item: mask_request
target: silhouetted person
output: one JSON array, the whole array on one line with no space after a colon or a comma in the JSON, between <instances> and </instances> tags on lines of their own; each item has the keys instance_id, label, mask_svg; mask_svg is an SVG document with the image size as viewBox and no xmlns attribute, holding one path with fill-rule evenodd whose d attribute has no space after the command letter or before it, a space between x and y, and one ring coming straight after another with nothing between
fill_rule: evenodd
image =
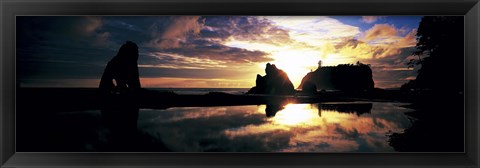
<instances>
[{"instance_id":1,"label":"silhouetted person","mask_svg":"<svg viewBox=\"0 0 480 168\"><path fill-rule=\"evenodd\" d=\"M117 54L111 61L109 61L102 76L99 87L102 93L115 93L120 94L136 92L141 88L140 84L138 68L137 62L138 58L138 47L134 42L128 41L123 45L122 45ZM116 83L116 86L113 82L114 79Z\"/></svg>"},{"instance_id":2,"label":"silhouetted person","mask_svg":"<svg viewBox=\"0 0 480 168\"><path fill-rule=\"evenodd\" d=\"M128 41L122 45L117 54L111 61L109 61L102 76L99 87L102 100L102 109L101 107L102 116L107 127L111 132L113 137L112 142L114 146L116 146L127 147L127 143L131 143L137 132L137 122L139 109L138 102L138 95L141 87L140 82L137 62L139 54L137 45L132 42ZM113 149L118 149L117 147Z\"/></svg>"}]
</instances>

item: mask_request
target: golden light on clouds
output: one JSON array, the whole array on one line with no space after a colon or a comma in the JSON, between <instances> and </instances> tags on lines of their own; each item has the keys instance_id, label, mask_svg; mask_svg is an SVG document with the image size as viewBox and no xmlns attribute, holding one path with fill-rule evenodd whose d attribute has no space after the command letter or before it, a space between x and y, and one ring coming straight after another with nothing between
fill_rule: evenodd
<instances>
[{"instance_id":1,"label":"golden light on clouds","mask_svg":"<svg viewBox=\"0 0 480 168\"><path fill-rule=\"evenodd\" d=\"M338 42L347 37L352 38L360 33L359 28L341 23L337 20L327 17L306 16L304 17L272 17L260 17L270 21L274 25L287 30L290 39L287 43L283 37L283 43L266 43L253 39L241 39L231 38L223 44L228 46L268 52L273 60L269 62L274 64L280 69L284 70L288 75L295 87L298 87L303 77L309 72L318 68L318 61L322 60L326 66L332 66L344 63L352 63L356 61L348 56L344 56L335 52L334 43ZM259 66L264 67L266 63L259 63ZM259 72L261 75L263 72Z\"/></svg>"},{"instance_id":2,"label":"golden light on clouds","mask_svg":"<svg viewBox=\"0 0 480 168\"><path fill-rule=\"evenodd\" d=\"M391 25L387 24L375 24L372 28L366 31L365 34L364 40L367 41L369 41L380 38L386 38L393 37L397 35L397 31L395 27Z\"/></svg>"},{"instance_id":3,"label":"golden light on clouds","mask_svg":"<svg viewBox=\"0 0 480 168\"><path fill-rule=\"evenodd\" d=\"M240 84L239 86L250 88L254 85L256 74L264 75L265 63L272 63L287 73L294 86L298 87L303 76L317 68L318 61L322 60L324 66L335 66L339 64L350 64L358 61L372 65L375 88L399 87L407 77L414 76L414 72L393 72L388 69L405 68L408 61L416 43L416 33L421 16L217 16L81 16L62 17L24 17L18 20L19 40L24 39L26 45L18 45L22 47L32 45L35 51L25 48L18 49L20 55L26 55L19 61L45 66L46 70L25 68L29 73L23 79L27 83L43 77L45 82L37 82L42 86L52 82L46 79L63 79L81 76L79 80L99 78L106 64L117 52L122 43L127 40L135 42L139 47L139 70L142 78L170 79L177 82L190 77L198 86L176 83L180 86L203 87L202 80L206 83L213 81L231 81L236 84L240 80L253 85L247 86ZM85 82L78 83L78 87L97 87L98 85ZM148 79L149 83L144 86L167 86L154 84L155 82ZM36 26L49 29L29 29ZM63 80L58 80L56 86L61 86ZM65 53L69 53L70 57L64 57ZM169 83L167 81L161 81L156 83ZM66 69L60 72L55 69ZM37 39L51 39L46 41ZM30 43L31 39L37 43ZM70 38L80 39L75 41Z\"/></svg>"},{"instance_id":4,"label":"golden light on clouds","mask_svg":"<svg viewBox=\"0 0 480 168\"><path fill-rule=\"evenodd\" d=\"M288 75L295 87L298 87L303 77L309 72L318 68L318 61L322 60L323 66L335 66L339 64L348 64L360 61L370 63L376 60L401 54L403 48L416 46L416 29L411 29L409 33L401 37L402 33L408 32L406 28L399 29L390 24L376 24L362 33L358 27L345 24L335 19L328 17L312 17L308 16L302 17L268 16L270 17L259 17L269 21L274 25L287 31L289 39L286 41L284 35L281 42L275 38L267 41L265 40L240 38L231 37L223 43L228 46L261 51L269 53L269 57L273 59L270 63L276 64L278 68L284 70ZM261 62L258 66L264 68L266 62ZM263 75L263 70L257 73ZM381 83L376 87L383 87ZM383 18L376 17L371 20Z\"/></svg>"},{"instance_id":5,"label":"golden light on clouds","mask_svg":"<svg viewBox=\"0 0 480 168\"><path fill-rule=\"evenodd\" d=\"M370 48L370 51L374 51L373 52L372 58L382 58L390 56L396 56L400 54L402 48L411 47L416 46L416 29L412 29L407 35L403 37L399 35L404 30L395 28L393 25L385 24L374 24L376 25L365 32L365 34L361 40L369 44Z\"/></svg>"},{"instance_id":6,"label":"golden light on clouds","mask_svg":"<svg viewBox=\"0 0 480 168\"><path fill-rule=\"evenodd\" d=\"M155 34L150 44L155 44L156 48L165 49L171 48L192 50L185 55L165 52L151 53L152 57L169 57L171 64L165 63L157 65L142 65L140 67L184 69L224 69L251 70L232 74L230 79L222 78L208 79L198 78L193 80L188 84L181 84L182 78L173 79L174 83L169 83L170 86L176 83L181 87L195 86L200 87L208 87L207 83L214 81L221 81L227 83L242 83L237 85L248 88L254 86L256 74L265 75L264 69L266 63L273 63L280 69L286 72L295 88L299 86L303 77L308 73L318 68L318 61L322 60L322 66L335 66L339 64L351 64L359 61L377 66L386 66L381 64L376 64L377 60L385 59L403 54L402 49L415 46L416 42L416 29L398 28L393 24L388 23L377 23L377 21L389 19L385 16L362 16L359 21L368 26L361 30L360 26L349 25L336 18L324 16L259 16L241 18L229 17L226 23L231 24L220 27L208 24L209 18L193 17L172 17L172 22L162 34ZM205 40L212 42L202 48L191 44L182 46L189 37L194 39L200 36L202 30L209 32L217 32L230 34L222 38L206 37ZM380 74L385 72L374 71L373 77L376 83L376 87L396 87L401 83L384 85L386 75ZM247 53L242 55L221 55L225 52L232 53L224 47L238 48ZM225 46L211 51L215 42ZM217 86L237 86L232 84L216 85ZM165 86L163 82L161 85L151 85L154 86ZM395 63L403 66L401 61ZM241 73L243 77L235 77Z\"/></svg>"}]
</instances>

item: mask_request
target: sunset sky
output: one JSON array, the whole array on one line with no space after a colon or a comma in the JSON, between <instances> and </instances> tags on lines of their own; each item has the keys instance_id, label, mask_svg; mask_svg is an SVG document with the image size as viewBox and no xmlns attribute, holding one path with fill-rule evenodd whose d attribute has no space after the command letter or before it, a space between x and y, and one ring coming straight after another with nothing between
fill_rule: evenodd
<instances>
[{"instance_id":1,"label":"sunset sky","mask_svg":"<svg viewBox=\"0 0 480 168\"><path fill-rule=\"evenodd\" d=\"M117 52L120 47L126 40L135 42L139 47L140 56L138 61L142 87L195 88L249 88L255 85L256 74L265 75L264 68L269 61L287 73L296 88L299 85L302 77L312 70L316 70L319 59L324 66L360 62L371 65L376 88L391 88L398 87L409 80L414 79L417 74L417 69L408 69L406 64L412 57L416 40L415 34L422 16L16 16L16 40L17 82L26 87L97 87L106 64Z\"/></svg>"}]
</instances>

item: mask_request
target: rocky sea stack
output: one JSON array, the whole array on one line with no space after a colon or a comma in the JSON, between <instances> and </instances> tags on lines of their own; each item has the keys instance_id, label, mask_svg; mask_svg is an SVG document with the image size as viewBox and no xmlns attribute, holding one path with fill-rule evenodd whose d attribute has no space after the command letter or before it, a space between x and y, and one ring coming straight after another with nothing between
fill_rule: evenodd
<instances>
[{"instance_id":1,"label":"rocky sea stack","mask_svg":"<svg viewBox=\"0 0 480 168\"><path fill-rule=\"evenodd\" d=\"M299 87L304 91L311 91L312 89L327 90L355 91L366 91L374 89L374 82L372 78L372 71L369 65L358 62L355 64L342 64L335 66L331 66L321 67L321 63L319 63L319 67L314 71L309 73L303 78L301 83Z\"/></svg>"},{"instance_id":2,"label":"rocky sea stack","mask_svg":"<svg viewBox=\"0 0 480 168\"><path fill-rule=\"evenodd\" d=\"M295 93L294 87L288 76L284 71L279 69L273 64L268 63L267 62L265 71L266 75L264 76L257 74L256 81L256 86L252 87L247 93L248 94L268 94L287 95L291 95Z\"/></svg>"}]
</instances>

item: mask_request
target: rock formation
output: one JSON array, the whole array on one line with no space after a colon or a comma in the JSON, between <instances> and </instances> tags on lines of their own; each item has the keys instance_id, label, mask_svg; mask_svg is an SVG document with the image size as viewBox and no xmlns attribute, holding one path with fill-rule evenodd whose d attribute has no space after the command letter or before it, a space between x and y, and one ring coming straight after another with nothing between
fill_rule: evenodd
<instances>
[{"instance_id":1,"label":"rock formation","mask_svg":"<svg viewBox=\"0 0 480 168\"><path fill-rule=\"evenodd\" d=\"M248 91L247 94L271 94L290 95L295 93L295 91L292 83L289 79L287 74L282 70L278 69L274 64L267 63L265 71L266 75L264 76L257 74L256 81L256 86L255 86Z\"/></svg>"},{"instance_id":2,"label":"rock formation","mask_svg":"<svg viewBox=\"0 0 480 168\"><path fill-rule=\"evenodd\" d=\"M312 84L315 84L316 89L323 90L323 89L328 90L354 91L372 90L374 87L374 82L372 78L372 71L369 65L363 64L358 62L355 64L341 64L336 66L320 67L314 71L309 73L303 78L301 83L299 87L303 91L307 91L311 92L313 88Z\"/></svg>"},{"instance_id":3,"label":"rock formation","mask_svg":"<svg viewBox=\"0 0 480 168\"><path fill-rule=\"evenodd\" d=\"M317 92L317 88L315 83L309 80L310 81L305 81L307 82L303 83L302 90L303 93L312 94L316 93Z\"/></svg>"}]
</instances>

